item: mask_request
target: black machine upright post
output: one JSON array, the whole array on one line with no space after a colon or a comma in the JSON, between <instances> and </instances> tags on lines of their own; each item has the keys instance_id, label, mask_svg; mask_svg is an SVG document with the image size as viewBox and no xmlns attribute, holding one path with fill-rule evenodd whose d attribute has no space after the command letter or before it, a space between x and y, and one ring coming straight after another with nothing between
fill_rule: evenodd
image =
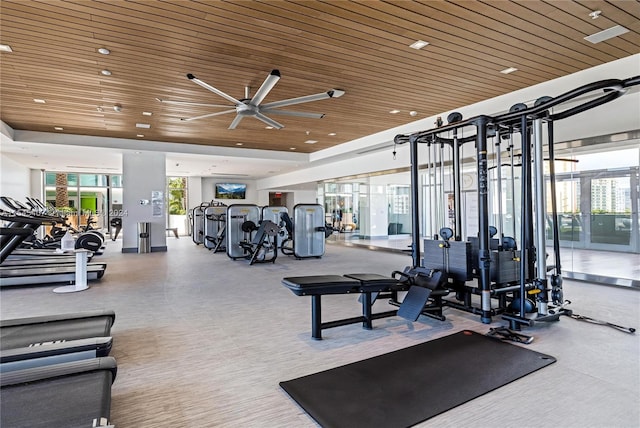
<instances>
[{"instance_id":1,"label":"black machine upright post","mask_svg":"<svg viewBox=\"0 0 640 428\"><path fill-rule=\"evenodd\" d=\"M488 121L486 117L480 116L476 123L477 132L476 137L477 159L479 226L479 232L478 236L479 240L478 263L480 273L479 278L481 293L481 321L486 324L491 323L491 293L490 270L489 221L488 189L489 185L488 179L487 148L487 129Z\"/></svg>"},{"instance_id":2,"label":"black machine upright post","mask_svg":"<svg viewBox=\"0 0 640 428\"><path fill-rule=\"evenodd\" d=\"M455 222L454 220L455 233L454 237L455 241L462 241L462 214L461 191L461 178L460 155L460 144L458 138L458 130L457 128L453 130L453 164L454 208Z\"/></svg>"},{"instance_id":3,"label":"black machine upright post","mask_svg":"<svg viewBox=\"0 0 640 428\"><path fill-rule=\"evenodd\" d=\"M532 127L534 146L534 162L533 167L535 182L535 234L536 260L536 276L535 285L538 292L537 294L538 312L541 315L547 315L548 311L548 293L546 271L546 208L544 166L542 126L542 118L537 118L533 120Z\"/></svg>"},{"instance_id":4,"label":"black machine upright post","mask_svg":"<svg viewBox=\"0 0 640 428\"><path fill-rule=\"evenodd\" d=\"M411 250L413 267L415 268L420 266L420 233L419 226L420 222L419 211L419 192L418 169L418 144L417 140L412 138L409 143L410 147L411 171L411 194L412 216L412 243Z\"/></svg>"},{"instance_id":5,"label":"black machine upright post","mask_svg":"<svg viewBox=\"0 0 640 428\"><path fill-rule=\"evenodd\" d=\"M502 175L501 142L502 135L499 129L496 132L496 141L495 146L497 175L496 180L497 180L496 193L497 204L498 214L498 220L496 225L498 234L499 244L502 249L504 242L503 206L502 205Z\"/></svg>"},{"instance_id":6,"label":"black machine upright post","mask_svg":"<svg viewBox=\"0 0 640 428\"><path fill-rule=\"evenodd\" d=\"M553 121L549 120L547 123L548 147L549 155L549 170L550 182L551 202L554 257L555 267L554 272L551 276L552 300L554 304L559 305L563 303L562 281L561 270L560 250L558 216L556 194L556 184L555 165Z\"/></svg>"},{"instance_id":7,"label":"black machine upright post","mask_svg":"<svg viewBox=\"0 0 640 428\"><path fill-rule=\"evenodd\" d=\"M532 222L531 205L531 150L528 129L528 121L526 115L523 114L521 118L520 130L521 134L521 149L522 155L521 178L521 222L520 277L520 317L524 318L526 313L526 292L528 279L530 275L530 259L533 255L531 251L531 231L530 227Z\"/></svg>"}]
</instances>

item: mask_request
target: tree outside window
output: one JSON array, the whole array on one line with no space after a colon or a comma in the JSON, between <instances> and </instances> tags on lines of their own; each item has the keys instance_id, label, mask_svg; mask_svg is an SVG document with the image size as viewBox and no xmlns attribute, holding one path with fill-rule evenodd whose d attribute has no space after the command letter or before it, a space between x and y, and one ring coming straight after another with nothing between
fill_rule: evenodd
<instances>
[{"instance_id":1,"label":"tree outside window","mask_svg":"<svg viewBox=\"0 0 640 428\"><path fill-rule=\"evenodd\" d=\"M168 205L169 215L186 215L187 207L187 182L186 177L168 177Z\"/></svg>"}]
</instances>

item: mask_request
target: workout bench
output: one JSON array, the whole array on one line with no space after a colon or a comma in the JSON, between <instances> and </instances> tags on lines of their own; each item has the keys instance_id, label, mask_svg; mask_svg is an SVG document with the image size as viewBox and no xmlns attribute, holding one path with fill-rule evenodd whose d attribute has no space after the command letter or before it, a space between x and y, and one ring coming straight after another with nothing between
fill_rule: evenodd
<instances>
[{"instance_id":1,"label":"workout bench","mask_svg":"<svg viewBox=\"0 0 640 428\"><path fill-rule=\"evenodd\" d=\"M322 340L321 330L360 322L365 329L372 329L372 320L397 315L397 310L388 311L379 313L373 313L372 307L378 297L388 297L393 301L397 301L397 292L407 290L410 285L395 279L376 274L357 274L336 275L321 275L283 278L282 283L298 296L311 296L312 312L312 339ZM352 293L361 293L360 301L362 305L362 316L326 322L322 322L321 313L321 296L329 294L349 294Z\"/></svg>"},{"instance_id":2,"label":"workout bench","mask_svg":"<svg viewBox=\"0 0 640 428\"><path fill-rule=\"evenodd\" d=\"M293 277L284 277L281 283L298 296L311 296L312 314L312 339L322 340L321 330L361 322L364 329L372 330L372 320L396 315L414 322L422 314L442 321L446 320L442 313L442 297L449 292L443 286L446 278L441 271L433 271L422 268L408 268L403 272L395 271L392 278L376 274L358 273L341 275L324 275ZM332 294L349 294L351 293L361 293L359 300L362 306L362 315L355 317L325 322L322 322L321 311L321 296ZM372 306L378 298L389 298L390 305L399 306L398 310L373 313ZM408 291L402 302L398 301L398 291ZM402 279L395 279L396 274Z\"/></svg>"}]
</instances>

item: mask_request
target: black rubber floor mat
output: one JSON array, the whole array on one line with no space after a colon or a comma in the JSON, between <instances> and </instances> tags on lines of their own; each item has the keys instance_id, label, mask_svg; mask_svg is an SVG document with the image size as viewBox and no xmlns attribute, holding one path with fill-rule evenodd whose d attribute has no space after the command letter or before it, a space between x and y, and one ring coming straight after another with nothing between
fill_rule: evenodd
<instances>
[{"instance_id":1,"label":"black rubber floor mat","mask_svg":"<svg viewBox=\"0 0 640 428\"><path fill-rule=\"evenodd\" d=\"M466 330L445 337L347 365L280 383L282 388L323 427L356 427L396 428L412 426L518 379L555 362L555 358L470 331Z\"/></svg>"}]
</instances>

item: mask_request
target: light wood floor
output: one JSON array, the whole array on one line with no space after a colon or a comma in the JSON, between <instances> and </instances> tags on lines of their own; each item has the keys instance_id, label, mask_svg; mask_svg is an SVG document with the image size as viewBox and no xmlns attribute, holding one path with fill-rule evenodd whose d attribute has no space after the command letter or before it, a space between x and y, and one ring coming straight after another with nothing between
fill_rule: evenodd
<instances>
[{"instance_id":1,"label":"light wood floor","mask_svg":"<svg viewBox=\"0 0 640 428\"><path fill-rule=\"evenodd\" d=\"M387 274L410 263L409 256L330 244L323 259L296 260L281 255L274 264L249 266L245 261L232 261L223 253L213 254L184 237L168 239L168 253L122 254L118 243L111 242L102 258L109 264L104 278L85 292L61 295L52 293L53 286L3 288L0 292L1 318L7 318L98 309L116 310L113 356L118 360L119 372L113 388L112 420L118 428L198 427L313 427L317 424L279 388L278 382L385 353L465 329L485 333L490 326L481 324L477 316L448 309L446 322L423 318L414 324L395 317L374 321L374 331L366 331L356 324L323 331L324 341L310 339L310 299L296 296L280 284L281 277L330 273L369 272ZM526 331L536 337L529 348L555 356L559 362L423 423L420 427L640 427L640 336L621 333L610 328L564 319L551 325L538 325ZM600 286L579 282L565 281L565 295L575 312L627 326L639 327L640 293L636 290ZM326 296L323 300L325 320L358 315L360 308L355 295ZM483 363L470 354L468 362L482 371ZM390 308L380 301L378 311ZM497 318L493 325L503 324Z\"/></svg>"}]
</instances>

